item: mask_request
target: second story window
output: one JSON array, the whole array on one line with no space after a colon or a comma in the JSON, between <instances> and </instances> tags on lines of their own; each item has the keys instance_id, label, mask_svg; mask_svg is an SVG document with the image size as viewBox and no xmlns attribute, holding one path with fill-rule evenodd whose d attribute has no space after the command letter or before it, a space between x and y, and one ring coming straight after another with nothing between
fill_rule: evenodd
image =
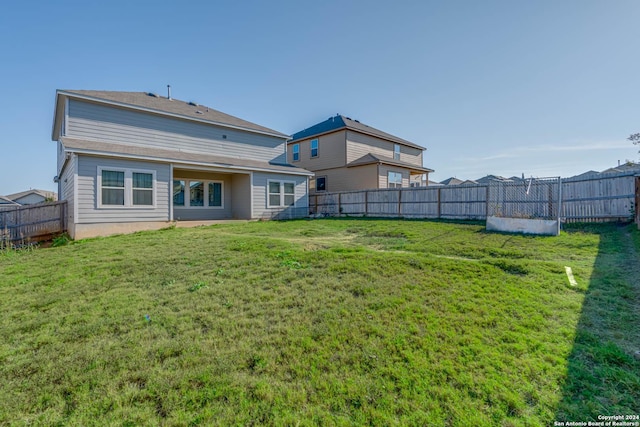
<instances>
[{"instance_id":1,"label":"second story window","mask_svg":"<svg viewBox=\"0 0 640 427\"><path fill-rule=\"evenodd\" d=\"M318 157L318 139L313 139L310 144L310 152L311 152L310 156L311 158Z\"/></svg>"},{"instance_id":2,"label":"second story window","mask_svg":"<svg viewBox=\"0 0 640 427\"><path fill-rule=\"evenodd\" d=\"M295 161L299 161L300 159L300 144L294 144L292 148L292 160Z\"/></svg>"},{"instance_id":3,"label":"second story window","mask_svg":"<svg viewBox=\"0 0 640 427\"><path fill-rule=\"evenodd\" d=\"M393 158L396 160L400 160L400 145L398 144L394 144L394 151Z\"/></svg>"}]
</instances>

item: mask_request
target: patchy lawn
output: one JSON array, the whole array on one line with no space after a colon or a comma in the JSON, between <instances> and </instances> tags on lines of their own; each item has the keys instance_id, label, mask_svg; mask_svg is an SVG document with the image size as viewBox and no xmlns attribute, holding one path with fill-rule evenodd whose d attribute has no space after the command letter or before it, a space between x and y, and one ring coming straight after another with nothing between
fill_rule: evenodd
<instances>
[{"instance_id":1,"label":"patchy lawn","mask_svg":"<svg viewBox=\"0 0 640 427\"><path fill-rule=\"evenodd\" d=\"M601 415L640 414L640 362L633 353L640 350L640 307L639 232L632 226L603 225L570 227L558 237L537 237L487 233L482 225L416 221L328 219L224 225L194 229L173 229L76 242L62 247L0 254L0 424L73 425L227 425L497 425L514 426L549 425L556 421L589 421ZM564 266L572 267L578 286L569 286Z\"/></svg>"}]
</instances>

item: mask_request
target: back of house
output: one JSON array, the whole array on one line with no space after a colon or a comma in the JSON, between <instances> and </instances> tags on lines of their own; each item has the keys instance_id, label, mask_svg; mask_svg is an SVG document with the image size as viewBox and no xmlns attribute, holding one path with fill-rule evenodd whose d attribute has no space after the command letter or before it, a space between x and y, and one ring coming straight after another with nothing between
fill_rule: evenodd
<instances>
[{"instance_id":1,"label":"back of house","mask_svg":"<svg viewBox=\"0 0 640 427\"><path fill-rule=\"evenodd\" d=\"M171 221L234 219L293 218L308 215L308 179L313 173L286 163L286 142L288 135L192 102L187 102L146 92L125 92L78 90L57 90L52 139L58 143L57 180L60 200L68 200L69 232L72 237L80 238L164 227Z\"/></svg>"}]
</instances>

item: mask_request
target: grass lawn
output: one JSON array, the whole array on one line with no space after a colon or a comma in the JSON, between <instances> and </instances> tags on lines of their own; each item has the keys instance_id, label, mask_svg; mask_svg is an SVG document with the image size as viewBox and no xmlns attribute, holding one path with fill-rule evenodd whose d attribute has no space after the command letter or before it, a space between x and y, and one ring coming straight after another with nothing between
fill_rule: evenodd
<instances>
[{"instance_id":1,"label":"grass lawn","mask_svg":"<svg viewBox=\"0 0 640 427\"><path fill-rule=\"evenodd\" d=\"M537 237L487 233L481 224L358 219L326 219L222 225L193 229L174 229L79 241L63 247L0 253L0 425L335 425L524 426L553 425L553 421L589 421L600 415L640 414L640 361L634 355L640 348L640 235L634 226L598 225L569 227L558 237ZM564 266L572 267L578 286L569 285Z\"/></svg>"}]
</instances>

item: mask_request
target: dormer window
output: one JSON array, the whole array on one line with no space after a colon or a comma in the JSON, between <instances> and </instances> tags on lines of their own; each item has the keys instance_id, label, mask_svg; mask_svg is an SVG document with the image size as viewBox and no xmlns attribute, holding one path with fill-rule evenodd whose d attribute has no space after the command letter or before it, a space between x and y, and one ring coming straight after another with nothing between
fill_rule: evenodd
<instances>
[{"instance_id":1,"label":"dormer window","mask_svg":"<svg viewBox=\"0 0 640 427\"><path fill-rule=\"evenodd\" d=\"M318 157L318 139L312 139L310 145L310 150L311 154L310 156L311 158Z\"/></svg>"},{"instance_id":2,"label":"dormer window","mask_svg":"<svg viewBox=\"0 0 640 427\"><path fill-rule=\"evenodd\" d=\"M393 156L394 160L400 160L400 145L398 144L394 144L394 152Z\"/></svg>"}]
</instances>

